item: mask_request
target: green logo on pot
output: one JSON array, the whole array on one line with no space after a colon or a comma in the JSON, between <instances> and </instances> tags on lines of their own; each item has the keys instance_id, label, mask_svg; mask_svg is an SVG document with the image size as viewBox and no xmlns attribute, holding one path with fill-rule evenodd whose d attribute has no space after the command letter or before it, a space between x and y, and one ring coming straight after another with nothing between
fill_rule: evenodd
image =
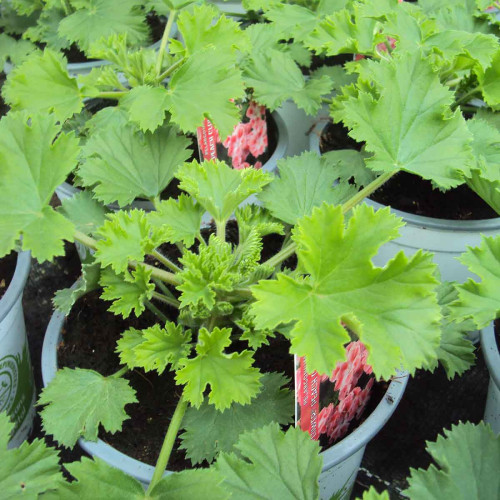
<instances>
[{"instance_id":1,"label":"green logo on pot","mask_svg":"<svg viewBox=\"0 0 500 500\"><path fill-rule=\"evenodd\" d=\"M0 359L0 412L6 412L15 423L15 431L20 427L30 408L33 393L32 375L30 367L29 355L25 344L22 354L12 355L8 355Z\"/></svg>"}]
</instances>

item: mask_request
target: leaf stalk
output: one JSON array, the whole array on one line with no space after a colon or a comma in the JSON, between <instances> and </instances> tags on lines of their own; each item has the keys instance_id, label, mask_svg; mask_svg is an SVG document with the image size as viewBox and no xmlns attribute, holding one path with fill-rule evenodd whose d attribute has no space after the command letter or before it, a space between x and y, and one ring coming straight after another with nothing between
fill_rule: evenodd
<instances>
[{"instance_id":1,"label":"leaf stalk","mask_svg":"<svg viewBox=\"0 0 500 500\"><path fill-rule=\"evenodd\" d=\"M156 250L153 250L152 254L151 255L157 259L157 260L176 273L183 271L176 264Z\"/></svg>"},{"instance_id":2,"label":"leaf stalk","mask_svg":"<svg viewBox=\"0 0 500 500\"><path fill-rule=\"evenodd\" d=\"M180 302L176 299L169 297L158 292L153 291L153 295L152 296L153 298L166 304L170 305L179 309L180 307Z\"/></svg>"},{"instance_id":3,"label":"leaf stalk","mask_svg":"<svg viewBox=\"0 0 500 500\"><path fill-rule=\"evenodd\" d=\"M158 83L160 83L183 64L185 60L185 56L178 61L165 70L165 71L158 76Z\"/></svg>"},{"instance_id":4,"label":"leaf stalk","mask_svg":"<svg viewBox=\"0 0 500 500\"><path fill-rule=\"evenodd\" d=\"M172 9L169 16L162 38L160 47L156 63L156 70L157 78L160 82L161 70L162 64L165 51L167 51L168 47L168 42L173 24L175 18L177 13L176 9Z\"/></svg>"}]
</instances>

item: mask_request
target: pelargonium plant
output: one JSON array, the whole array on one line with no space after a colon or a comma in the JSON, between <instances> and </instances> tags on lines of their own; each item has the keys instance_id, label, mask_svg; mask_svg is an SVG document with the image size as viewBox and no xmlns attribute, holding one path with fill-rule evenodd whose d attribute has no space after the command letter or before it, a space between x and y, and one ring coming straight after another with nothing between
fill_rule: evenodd
<instances>
[{"instance_id":1,"label":"pelargonium plant","mask_svg":"<svg viewBox=\"0 0 500 500\"><path fill-rule=\"evenodd\" d=\"M195 134L207 119L217 128L222 142L229 144L229 137L242 131L233 129L242 121L241 102L248 99L272 111L290 98L311 115L320 109L322 96L330 91L331 81L326 75L306 81L292 55L273 48L269 40L261 39L254 25L243 30L238 22L219 13L214 6L179 0L156 2L168 16L159 51L149 48L130 48L127 34L115 34L90 43L88 51L89 57L111 61L109 65L95 68L87 75L74 78L68 76L66 58L49 48L31 55L10 73L2 90L3 99L15 110L53 112L59 120L64 121L81 112L85 101L93 98L104 99L110 105L95 113L89 125L89 144L86 154L92 157L89 163L84 157L77 177L83 186L101 185L98 198L107 204L117 201L120 206L130 203L135 197L151 198L158 196L172 178L173 170L185 160L188 141L178 133ZM141 182L140 188L130 186L130 180L141 176L140 167L128 161L122 187L127 194L111 200L108 186L109 170L116 171L123 161L117 157L123 143L130 149L146 149L145 154L153 158L151 168L160 170L157 183ZM262 123L254 116L250 131L245 124L240 125L246 135L244 147L232 145L235 166L241 168L246 161L245 150L260 151L264 144ZM170 37L174 21L181 36L179 40ZM168 170L157 164L166 163L170 162ZM280 65L279 73L275 63ZM135 151L128 151L130 157Z\"/></svg>"},{"instance_id":2,"label":"pelargonium plant","mask_svg":"<svg viewBox=\"0 0 500 500\"><path fill-rule=\"evenodd\" d=\"M433 186L443 191L465 184L487 202L496 212L500 213L500 178L498 110L500 106L500 98L498 74L500 65L499 18L488 2L472 0L441 3L427 0L411 3L390 0L381 3L370 0L360 0L330 5L328 11L276 2L264 9L264 15L279 26L283 36L300 42L319 57L351 56L352 60L337 66L319 68L314 75L330 74L335 83L335 96L329 101L331 116L350 130L349 135L365 147L359 155L352 151L332 152L347 170L354 164L365 164L369 171L389 176L405 171L431 181Z\"/></svg>"},{"instance_id":3,"label":"pelargonium plant","mask_svg":"<svg viewBox=\"0 0 500 500\"><path fill-rule=\"evenodd\" d=\"M361 341L367 353L357 343L353 346L377 379L389 379L400 370L434 369L440 359L451 376L464 370L471 363L472 345L464 338L461 326L451 325L447 318L448 296L439 286L431 254L422 251L409 258L401 252L380 269L370 262L381 245L397 237L402 222L387 209L377 211L359 202L385 182L386 174L374 178L343 171L340 180L328 160L311 153L281 161L279 177L251 168L236 170L217 160L183 163L174 173L183 192L177 199L162 200L152 195L156 210L148 213L135 209L108 213L99 200L119 199L123 205L134 195L122 188L123 171L115 170L106 180L106 192L97 180L88 184L91 189L55 210L49 203L55 189L73 169L83 150L73 132L62 132L61 115L14 110L0 121L0 181L4 194L0 202L0 256L10 252L19 241L40 262L63 253L64 241L77 241L95 251L83 268L83 277L76 288L58 293L55 304L66 312L86 290L102 288L101 297L110 303L110 311L125 318L151 309L158 319L155 326L142 330L126 329L116 347L123 368L106 378L93 370L62 368L40 397L44 430L65 446L73 446L79 437L96 440L100 426L115 433L127 417L125 407L137 400L125 374L132 369L172 373L180 393L148 492L158 487L180 428L184 428L183 446L193 463L217 460L217 468L223 469L229 491L247 491L246 473L253 466L236 460L233 453L240 433L275 422L286 425L291 415L279 404L271 411L260 412L261 398L285 399L284 375L261 371L254 365L255 353L274 337L287 344L290 353L306 360L308 369L322 375L338 377L338 392L355 391L342 380L342 363L347 361L346 344ZM180 96L174 83L188 73L190 66L182 66L169 82L170 88L143 86L141 91L163 93L170 106ZM283 236L282 249L267 259L261 258L265 235ZM436 103L435 126L447 131L448 122ZM227 223L233 216L238 236L228 242ZM147 159L139 147L129 159L139 165ZM156 171L144 168L141 178L156 184ZM212 218L214 229L202 233L202 219ZM201 431L210 446L202 449L200 439L188 439ZM251 449L265 450L265 435ZM68 387L77 388L78 400L69 394ZM22 80L14 75L9 92ZM252 418L231 419L239 411ZM215 423L209 432L204 424L208 418ZM181 254L167 255L163 245ZM260 206L248 201L257 194ZM93 468L106 474L99 461ZM295 254L297 265L286 262ZM439 90L437 76L432 85ZM250 459L254 454L241 449Z\"/></svg>"},{"instance_id":4,"label":"pelargonium plant","mask_svg":"<svg viewBox=\"0 0 500 500\"><path fill-rule=\"evenodd\" d=\"M162 3L148 0L128 0L124 1L106 0L35 0L31 1L13 0L8 2L2 2L0 9L0 26L4 32L0 35L1 55L0 59L9 59L17 65L25 56L41 47L47 47L55 51L70 51L73 47L86 56L92 43L115 34L126 34L128 42L132 47L145 46L152 43L153 37L147 18L157 14L161 15L165 13L165 8ZM162 22L158 19L158 25Z\"/></svg>"}]
</instances>

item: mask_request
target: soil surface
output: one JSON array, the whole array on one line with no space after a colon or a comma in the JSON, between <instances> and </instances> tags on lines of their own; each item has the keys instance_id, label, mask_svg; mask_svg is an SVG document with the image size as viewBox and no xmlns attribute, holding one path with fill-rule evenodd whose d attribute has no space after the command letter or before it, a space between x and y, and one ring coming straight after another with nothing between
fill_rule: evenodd
<instances>
[{"instance_id":1,"label":"soil surface","mask_svg":"<svg viewBox=\"0 0 500 500\"><path fill-rule=\"evenodd\" d=\"M498 217L495 211L467 186L463 185L445 192L433 188L432 183L416 175L405 172L400 172L369 197L374 201L402 211L417 215L436 218L454 220L474 220L489 219ZM340 124L329 123L324 129L320 139L320 153L342 149L352 149L361 150L362 145L353 140L348 134L348 130Z\"/></svg>"},{"instance_id":2,"label":"soil surface","mask_svg":"<svg viewBox=\"0 0 500 500\"><path fill-rule=\"evenodd\" d=\"M10 284L15 271L17 260L17 253L13 252L8 255L0 259L0 299L4 296Z\"/></svg>"}]
</instances>

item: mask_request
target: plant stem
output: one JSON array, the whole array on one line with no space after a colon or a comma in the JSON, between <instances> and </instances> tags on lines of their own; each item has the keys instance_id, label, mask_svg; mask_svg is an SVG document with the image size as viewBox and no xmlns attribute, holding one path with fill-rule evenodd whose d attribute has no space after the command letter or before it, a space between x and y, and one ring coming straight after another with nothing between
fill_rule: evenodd
<instances>
[{"instance_id":1,"label":"plant stem","mask_svg":"<svg viewBox=\"0 0 500 500\"><path fill-rule=\"evenodd\" d=\"M458 85L462 80L461 78L454 78L456 79L449 80L444 83L445 85L450 87Z\"/></svg>"},{"instance_id":2,"label":"plant stem","mask_svg":"<svg viewBox=\"0 0 500 500\"><path fill-rule=\"evenodd\" d=\"M151 270L152 274L151 273L152 278L156 278L166 283L172 284L172 285L176 286L181 283L179 279L172 273L155 267L150 265L143 262L130 261L128 266L136 270L139 265L142 266L148 270Z\"/></svg>"},{"instance_id":3,"label":"plant stem","mask_svg":"<svg viewBox=\"0 0 500 500\"><path fill-rule=\"evenodd\" d=\"M129 371L129 368L126 366L125 366L113 374L108 377L114 378L118 378L120 377Z\"/></svg>"},{"instance_id":4,"label":"plant stem","mask_svg":"<svg viewBox=\"0 0 500 500\"><path fill-rule=\"evenodd\" d=\"M297 247L296 243L292 242L284 248L279 252L269 259L262 264L263 265L275 267L292 255L295 251Z\"/></svg>"},{"instance_id":5,"label":"plant stem","mask_svg":"<svg viewBox=\"0 0 500 500\"><path fill-rule=\"evenodd\" d=\"M149 310L164 322L168 322L168 318L155 306L150 301L146 300L145 299L144 303L147 309Z\"/></svg>"},{"instance_id":6,"label":"plant stem","mask_svg":"<svg viewBox=\"0 0 500 500\"><path fill-rule=\"evenodd\" d=\"M216 220L216 234L218 238L225 242L226 234L226 221L222 221L220 222Z\"/></svg>"},{"instance_id":7,"label":"plant stem","mask_svg":"<svg viewBox=\"0 0 500 500\"><path fill-rule=\"evenodd\" d=\"M400 170L396 170L391 172L387 172L383 174L378 177L346 202L342 206L342 212L345 214L364 199L374 192L384 184Z\"/></svg>"},{"instance_id":8,"label":"plant stem","mask_svg":"<svg viewBox=\"0 0 500 500\"><path fill-rule=\"evenodd\" d=\"M159 84L161 82L179 67L185 60L185 56L178 61L165 70L165 71L158 76L158 80Z\"/></svg>"},{"instance_id":9,"label":"plant stem","mask_svg":"<svg viewBox=\"0 0 500 500\"><path fill-rule=\"evenodd\" d=\"M164 52L168 50L168 42L170 34L177 11L174 9L172 9L169 16L162 38L160 47L156 63L156 68L157 80L161 81L160 79L162 63L163 63Z\"/></svg>"},{"instance_id":10,"label":"plant stem","mask_svg":"<svg viewBox=\"0 0 500 500\"><path fill-rule=\"evenodd\" d=\"M180 428L188 403L184 398L182 394L176 408L169 425L167 431L154 471L153 477L146 492L147 496L161 479L166 469L176 437Z\"/></svg>"},{"instance_id":11,"label":"plant stem","mask_svg":"<svg viewBox=\"0 0 500 500\"><path fill-rule=\"evenodd\" d=\"M224 11L221 13L227 17L233 17L245 19L249 17L249 14L245 12L246 13L232 12L228 12Z\"/></svg>"},{"instance_id":12,"label":"plant stem","mask_svg":"<svg viewBox=\"0 0 500 500\"><path fill-rule=\"evenodd\" d=\"M129 93L129 91L111 91L107 92L99 92L99 94L95 97L97 98L110 99L118 100L123 97Z\"/></svg>"},{"instance_id":13,"label":"plant stem","mask_svg":"<svg viewBox=\"0 0 500 500\"><path fill-rule=\"evenodd\" d=\"M77 230L75 230L74 235L74 239L89 248L93 250L96 250L96 245L97 241L93 238L89 236L88 236L82 232Z\"/></svg>"},{"instance_id":14,"label":"plant stem","mask_svg":"<svg viewBox=\"0 0 500 500\"><path fill-rule=\"evenodd\" d=\"M167 288L161 280L157 279L153 279L154 282L160 289L164 294L173 298L175 298L171 291Z\"/></svg>"},{"instance_id":15,"label":"plant stem","mask_svg":"<svg viewBox=\"0 0 500 500\"><path fill-rule=\"evenodd\" d=\"M477 87L467 92L458 99L455 102L452 106L452 110L455 110L461 103L468 102L473 95L481 91L482 90L478 87Z\"/></svg>"},{"instance_id":16,"label":"plant stem","mask_svg":"<svg viewBox=\"0 0 500 500\"><path fill-rule=\"evenodd\" d=\"M174 299L165 295L160 294L160 293L153 291L153 293L152 297L157 300L177 308L180 308L180 302L176 299Z\"/></svg>"},{"instance_id":17,"label":"plant stem","mask_svg":"<svg viewBox=\"0 0 500 500\"><path fill-rule=\"evenodd\" d=\"M171 261L165 256L162 255L159 251L155 250L154 249L151 255L167 267L169 268L176 273L183 271L176 265L176 264Z\"/></svg>"}]
</instances>

